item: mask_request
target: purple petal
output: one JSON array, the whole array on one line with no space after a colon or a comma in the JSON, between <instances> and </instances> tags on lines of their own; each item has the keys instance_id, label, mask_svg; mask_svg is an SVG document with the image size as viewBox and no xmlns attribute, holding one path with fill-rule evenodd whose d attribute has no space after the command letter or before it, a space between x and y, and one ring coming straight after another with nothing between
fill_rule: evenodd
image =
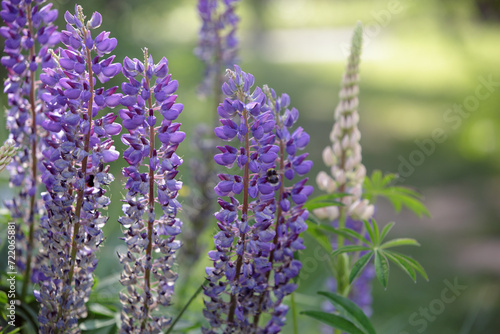
<instances>
[{"instance_id":1,"label":"purple petal","mask_svg":"<svg viewBox=\"0 0 500 334\"><path fill-rule=\"evenodd\" d=\"M119 152L115 150L111 149L112 150L107 150L103 151L102 155L104 164L105 163L108 163L117 160L119 156Z\"/></svg>"}]
</instances>

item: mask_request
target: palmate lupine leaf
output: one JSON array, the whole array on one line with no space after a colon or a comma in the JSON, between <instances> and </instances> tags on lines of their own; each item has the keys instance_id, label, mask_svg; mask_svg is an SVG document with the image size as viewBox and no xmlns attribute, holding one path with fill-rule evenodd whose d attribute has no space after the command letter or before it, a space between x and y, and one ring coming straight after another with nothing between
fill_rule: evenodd
<instances>
[{"instance_id":1,"label":"palmate lupine leaf","mask_svg":"<svg viewBox=\"0 0 500 334\"><path fill-rule=\"evenodd\" d=\"M431 215L421 200L422 196L417 192L409 188L400 186L392 185L397 177L395 174L387 174L383 176L381 171L375 170L370 177L366 175L364 185L364 198L368 199L371 203L375 202L377 198L381 196L390 201L397 213L400 212L404 206L405 207L412 211L419 217Z\"/></svg>"},{"instance_id":2,"label":"palmate lupine leaf","mask_svg":"<svg viewBox=\"0 0 500 334\"><path fill-rule=\"evenodd\" d=\"M339 248L332 252L332 258L342 253L369 251L360 257L353 265L349 277L349 283L352 283L360 274L373 257L376 271L376 276L384 288L387 287L389 272L389 262L393 262L407 274L415 282L417 272L428 281L428 276L423 268L417 261L410 257L388 249L403 246L421 246L416 240L411 238L397 238L384 242L385 238L394 225L394 223L389 223L380 231L378 224L374 219L372 222L364 221L364 225L370 238L370 242L354 231L347 232L347 230L337 231L339 232L354 237L363 241L368 246L360 245L347 245Z\"/></svg>"}]
</instances>

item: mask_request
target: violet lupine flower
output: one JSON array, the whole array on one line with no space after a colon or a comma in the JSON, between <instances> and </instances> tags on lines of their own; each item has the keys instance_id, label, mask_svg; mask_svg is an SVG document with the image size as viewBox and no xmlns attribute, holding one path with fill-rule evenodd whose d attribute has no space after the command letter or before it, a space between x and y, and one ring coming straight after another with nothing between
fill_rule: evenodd
<instances>
[{"instance_id":1,"label":"violet lupine flower","mask_svg":"<svg viewBox=\"0 0 500 334\"><path fill-rule=\"evenodd\" d=\"M323 150L323 159L326 165L330 168L331 176L322 170L318 175L316 180L319 188L329 193L338 192L351 194L341 199L345 206L341 210L345 207L345 214L357 220L369 219L373 216L374 208L366 199L362 199L362 189L366 173L366 168L362 163L361 146L359 142L361 137L358 127L359 115L357 111L359 90L358 86L359 78L359 67L362 42L362 27L359 23L355 29L352 42L351 52L342 82L342 87L339 95L340 101L335 111L335 122L330 136L331 144ZM333 206L316 209L314 212L318 217L333 220L339 218L339 207Z\"/></svg>"},{"instance_id":2,"label":"violet lupine flower","mask_svg":"<svg viewBox=\"0 0 500 334\"><path fill-rule=\"evenodd\" d=\"M10 175L10 186L17 188L18 193L15 198L5 203L13 218L21 220L24 224L16 224L16 260L19 271L24 272L25 278L21 292L21 300L26 294L32 270L32 252L36 249L34 236L37 228L34 217L43 211L43 205L38 198L38 185L41 181L40 177L43 166L38 162L44 149L43 130L40 126L43 116L43 104L39 97L43 90L43 85L36 82L36 71L40 68L56 66L47 50L59 42L59 33L53 23L58 15L58 11L52 8L52 4L42 6L45 0L27 1L2 0L0 16L6 25L0 28L0 34L5 40L4 55L1 59L1 64L7 69L8 77L4 83L4 91L7 95L8 104L7 117L7 128L9 132L9 137L14 143L17 148L17 152L8 168Z\"/></svg>"},{"instance_id":3,"label":"violet lupine flower","mask_svg":"<svg viewBox=\"0 0 500 334\"><path fill-rule=\"evenodd\" d=\"M236 165L240 173L231 174L221 173L215 191L220 197L218 202L222 209L215 214L220 231L214 236L215 250L209 252L209 256L215 266L206 268L209 283L204 292L206 296L204 313L212 328L204 329L204 333L237 332L278 333L284 324L287 308L282 302L283 298L294 291L296 286L290 281L299 274L301 263L293 258L294 252L305 248L299 235L307 228L305 221L309 213L301 206L312 192L312 187L305 185L307 178L288 185L294 177L308 174L313 162L306 160L307 154L298 154L308 143L309 137L300 127L291 133L290 129L299 117L296 108L288 109L290 98L285 94L278 98L273 90L266 88L264 92L258 87L251 91L255 78L235 66L235 72L228 70L228 81L221 87L228 98L217 108L223 125L215 129L216 136L226 141L235 141L241 143L241 147L226 145L218 147L221 152L213 157L218 164L231 168ZM258 327L261 312L269 313L272 319L263 327Z\"/></svg>"},{"instance_id":4,"label":"violet lupine flower","mask_svg":"<svg viewBox=\"0 0 500 334\"><path fill-rule=\"evenodd\" d=\"M41 124L50 134L46 141L49 148L43 152L45 171L41 177L48 191L42 195L48 215L42 218L42 228L39 238L43 247L42 252L46 265L42 265L42 273L46 278L34 294L41 307L39 317L40 333L78 333L77 319L86 316L86 303L93 284L93 273L97 264L96 250L103 241L102 228L108 218L99 212L111 203L104 188L114 180L113 174L108 173L109 163L117 159L120 154L114 149L112 137L121 131L121 126L113 121L118 117L110 113L97 117L103 109L116 107L121 102L121 95L115 92L117 87L106 89L98 85L96 78L102 84L120 72L121 64L112 62L115 56L103 57L113 51L117 43L116 38L110 38L108 32L102 32L93 39L91 31L101 25L102 17L96 11L87 22L81 6L75 6L75 15L67 11L64 16L67 23L66 30L62 31L61 38L64 48L59 48L54 56L58 64L56 69L45 68L39 79L46 84L47 93L41 96L46 105L46 118Z\"/></svg>"},{"instance_id":5,"label":"violet lupine flower","mask_svg":"<svg viewBox=\"0 0 500 334\"><path fill-rule=\"evenodd\" d=\"M144 48L144 62L126 57L123 64L123 73L129 81L122 84L124 94L121 104L125 106L119 113L125 127L129 133L122 135L122 142L130 147L122 155L130 166L123 169L123 174L127 179L125 188L128 190L123 208L124 215L118 221L125 227L124 238L128 248L127 254L119 254L120 261L124 266L120 282L128 289L119 295L123 306L121 314L122 324L120 333L160 333L172 320L156 314L158 305L169 306L177 275L172 268L175 258L175 253L181 244L175 238L181 231L182 222L175 216L181 207L176 198L183 183L176 180L177 168L182 164L182 160L175 152L178 146L185 138L185 133L179 131L180 123L174 122L183 109L183 105L175 102L178 95L174 95L179 83L168 74L168 61L163 57L158 64L154 64L153 59ZM162 209L162 215L156 219L155 203L159 203Z\"/></svg>"},{"instance_id":6,"label":"violet lupine flower","mask_svg":"<svg viewBox=\"0 0 500 334\"><path fill-rule=\"evenodd\" d=\"M238 41L235 35L239 19L235 12L236 3L241 0L198 0L198 11L202 21L202 26L199 33L199 44L194 53L205 63L205 70L204 79L199 89L199 93L204 96L212 94L219 89L223 80L223 75L222 71L236 63Z\"/></svg>"}]
</instances>

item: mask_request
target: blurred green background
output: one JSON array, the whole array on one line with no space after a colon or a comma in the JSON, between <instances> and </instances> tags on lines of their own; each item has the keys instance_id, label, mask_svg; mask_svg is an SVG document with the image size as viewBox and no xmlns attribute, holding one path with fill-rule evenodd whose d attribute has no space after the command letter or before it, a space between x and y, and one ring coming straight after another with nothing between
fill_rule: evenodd
<instances>
[{"instance_id":1,"label":"blurred green background","mask_svg":"<svg viewBox=\"0 0 500 334\"><path fill-rule=\"evenodd\" d=\"M402 184L419 189L433 217L420 219L405 211L395 215L388 203L381 201L377 204L377 220L381 223L397 221L393 236L417 237L423 247L406 250L422 263L429 273L430 281L413 283L396 268L392 271L386 292L374 281L374 313L372 318L379 333L494 334L500 327L500 176L500 6L498 1L476 0L246 0L236 9L242 20L238 33L241 43L240 57L243 70L254 74L258 85L268 84L278 92L287 92L301 113L300 125L311 134L310 155L315 164L311 179L322 169L321 151L328 143L341 78L346 62L348 45L354 25L359 19L365 26L365 42L361 65L360 108L363 160L370 174L374 169L401 174ZM200 25L194 0L108 0L87 0L80 3L89 17L94 10L103 14L102 28L118 39L117 60L122 61L125 56L141 58L141 48L147 47L157 62L163 55L169 59L170 71L179 82L178 100L186 106L179 119L188 136L180 151L187 163L193 153L189 143L197 122L211 122L213 101L198 99L195 89L202 78L203 66L193 53ZM120 226L116 220L121 212L119 200L124 193L119 162L113 166L115 181L110 192L113 200L105 233L107 240L100 254L101 261L96 272L99 278L94 301L114 299L120 288L117 274L122 270L115 253L122 250ZM310 248L301 257L310 259L297 296L299 310L318 309L323 301L314 294L323 287L328 274L323 263L314 259L315 243L308 237L305 244ZM204 266L209 264L204 253L196 264L180 261L177 300L169 311L175 316L186 299L203 280ZM466 287L453 302L443 302L442 293L448 283L456 282ZM318 323L300 315L300 333L320 333ZM54 3L60 11L59 26L64 27L62 13L74 7L74 2L59 0ZM182 179L186 185L182 200L189 196L190 177L186 162L181 169ZM191 307L185 318L194 321L201 318L201 301ZM201 237L207 248L212 246L211 238L214 228L210 226ZM2 197L9 196L5 171L2 175ZM0 140L7 138L6 130L0 130ZM6 106L6 97L3 93L1 103ZM283 333L291 333L288 326ZM430 308L429 316L423 315Z\"/></svg>"}]
</instances>

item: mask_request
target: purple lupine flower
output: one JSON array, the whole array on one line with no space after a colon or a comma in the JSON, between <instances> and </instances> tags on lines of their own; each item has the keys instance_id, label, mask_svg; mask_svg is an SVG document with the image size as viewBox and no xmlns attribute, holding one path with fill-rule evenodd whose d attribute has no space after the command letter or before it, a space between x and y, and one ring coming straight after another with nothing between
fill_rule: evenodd
<instances>
[{"instance_id":1,"label":"purple lupine flower","mask_svg":"<svg viewBox=\"0 0 500 334\"><path fill-rule=\"evenodd\" d=\"M124 215L118 220L125 228L124 239L129 251L125 254L119 254L120 261L124 266L120 281L126 288L126 292L121 293L120 297L123 307L121 314L122 323L120 333L161 333L170 322L165 316L155 315L158 305L169 306L178 274L171 269L174 263L176 250L180 247L180 242L174 238L181 232L182 223L176 215L181 206L177 199L178 192L182 186L182 182L176 180L177 168L182 164L182 160L175 152L178 146L185 138L185 133L179 131L180 123L174 122L183 109L183 105L175 102L178 95L174 95L179 83L168 74L168 61L163 57L158 64L154 64L152 56L144 48L144 62L126 57L123 63L123 73L129 81L122 84L124 95L121 102L126 108L120 110L119 114L128 133L122 135L122 142L129 146L123 155L129 166L123 169L123 174L127 180L125 187L128 190L123 208ZM155 203L159 203L162 209L162 215L156 219ZM146 172L141 171L147 165Z\"/></svg>"},{"instance_id":2,"label":"purple lupine flower","mask_svg":"<svg viewBox=\"0 0 500 334\"><path fill-rule=\"evenodd\" d=\"M78 333L77 319L86 315L85 303L88 299L93 283L93 273L97 264L96 251L103 240L102 228L108 218L99 212L110 204L104 188L115 179L108 171L108 163L117 159L119 154L114 148L111 137L121 132L121 126L113 121L118 117L110 113L102 115L102 110L115 107L121 100L121 94L115 94L117 87L105 89L98 84L106 82L121 70L121 64L112 62L115 56L102 58L116 47L116 38L110 38L108 32L102 32L93 39L91 30L99 25L102 16L96 11L87 22L81 6L75 6L75 13L66 12L64 16L67 23L66 30L62 31L61 38L64 48L60 48L53 55L58 65L57 69L45 68L39 79L46 84L47 92L41 96L47 108L42 126L51 134L45 139L48 147L43 153L45 170L42 177L48 192L41 194L48 214L42 218L42 228L40 238L46 263L42 268L43 280L34 295L41 306L39 317L40 333Z\"/></svg>"},{"instance_id":3,"label":"purple lupine flower","mask_svg":"<svg viewBox=\"0 0 500 334\"><path fill-rule=\"evenodd\" d=\"M205 72L203 81L199 88L199 92L203 97L214 93L214 89L218 90L223 80L223 69L232 66L237 62L236 58L237 54L238 41L236 37L236 30L239 19L235 12L236 3L241 0L198 0L198 11L202 21L202 26L199 33L199 43L195 53L205 65Z\"/></svg>"},{"instance_id":4,"label":"purple lupine flower","mask_svg":"<svg viewBox=\"0 0 500 334\"><path fill-rule=\"evenodd\" d=\"M293 258L294 252L305 248L299 234L305 230L308 213L302 206L312 191L312 187L304 184L308 178L293 182L295 176L307 175L313 163L306 159L307 154L298 154L309 143L309 136L299 127L294 132L289 131L299 117L296 108L288 109L290 100L287 94L278 97L274 91L266 87L264 91L258 87L251 91L255 78L235 66L235 71L228 70L228 79L221 88L227 97L218 109L222 125L214 130L216 134L222 140L240 142L242 147L218 146L220 153L213 157L218 164L231 168L235 165L241 173L221 173L215 191L220 197L218 202L222 209L215 214L220 231L214 236L215 250L209 252L209 256L215 266L206 268L209 283L204 292L206 296L204 313L212 328L204 329L204 333L229 332L233 331L242 332L277 333L284 324L287 307L282 302L283 298L294 291L296 286L290 281L299 274L301 263ZM269 313L272 319L263 327L258 327L261 312Z\"/></svg>"},{"instance_id":5,"label":"purple lupine flower","mask_svg":"<svg viewBox=\"0 0 500 334\"><path fill-rule=\"evenodd\" d=\"M4 91L7 95L9 107L7 113L7 127L9 131L9 138L16 144L17 152L8 168L10 175L10 186L18 188L18 195L5 203L13 218L21 220L24 224L16 224L16 258L19 271L25 273L21 294L21 298L25 297L32 270L32 252L39 247L34 247L36 227L34 219L43 209L43 205L37 198L41 172L44 168L39 162L41 153L44 149L43 130L40 126L43 116L43 104L39 97L43 90L43 84L36 83L36 72L38 68L50 67L55 65L47 50L59 42L59 33L53 23L58 15L58 11L52 8L52 4L42 6L45 0L28 1L24 0L20 1L2 0L0 16L6 25L0 28L0 34L5 40L4 55L1 59L1 64L7 68L8 76L4 83ZM37 271L36 265L33 271Z\"/></svg>"}]
</instances>

